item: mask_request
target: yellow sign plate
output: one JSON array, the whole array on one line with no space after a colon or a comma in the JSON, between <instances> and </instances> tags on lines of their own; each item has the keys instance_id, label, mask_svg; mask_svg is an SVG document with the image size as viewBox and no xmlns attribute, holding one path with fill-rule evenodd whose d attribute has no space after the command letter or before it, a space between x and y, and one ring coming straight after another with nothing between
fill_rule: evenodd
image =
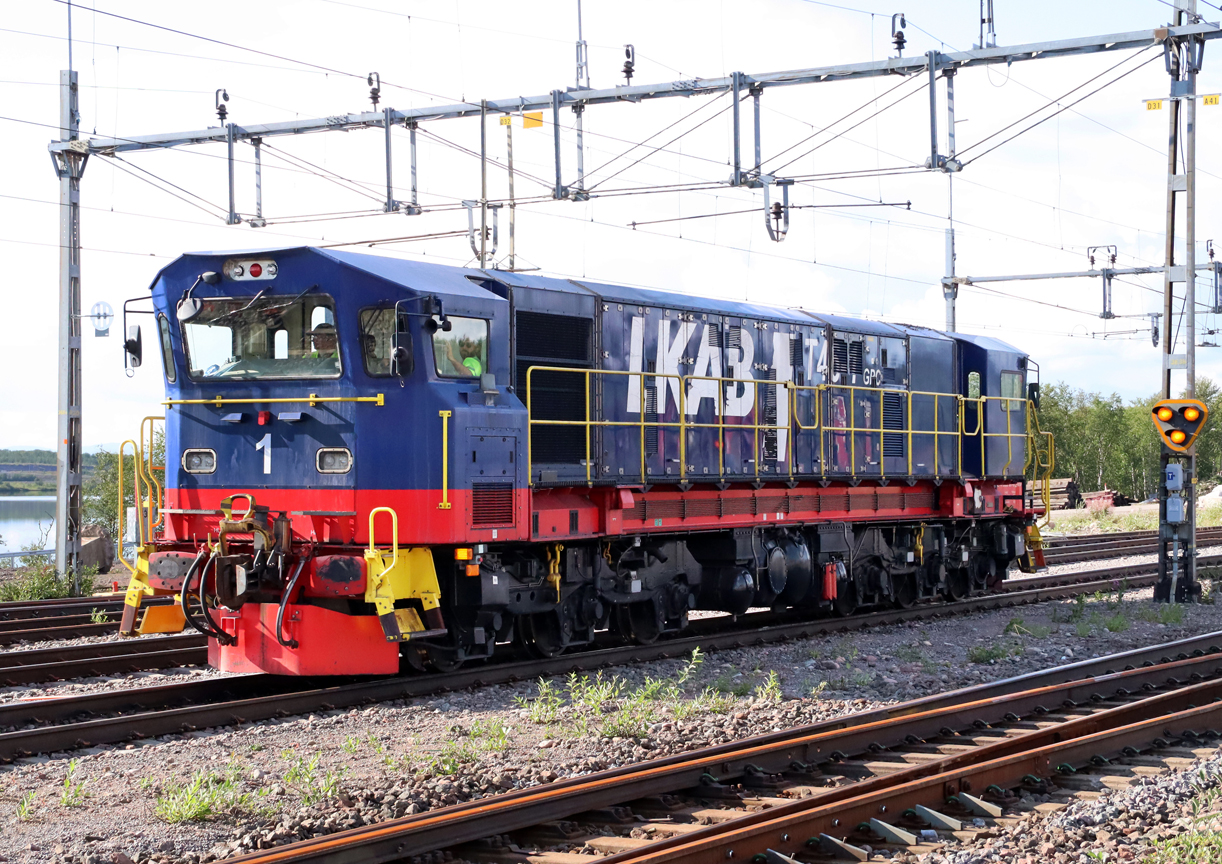
<instances>
[{"instance_id":1,"label":"yellow sign plate","mask_svg":"<svg viewBox=\"0 0 1222 864\"><path fill-rule=\"evenodd\" d=\"M1146 107L1148 111L1153 110L1162 110L1163 100L1158 99L1156 100L1146 100Z\"/></svg>"},{"instance_id":2,"label":"yellow sign plate","mask_svg":"<svg viewBox=\"0 0 1222 864\"><path fill-rule=\"evenodd\" d=\"M1208 94L1203 97L1203 105L1220 105L1220 94Z\"/></svg>"},{"instance_id":3,"label":"yellow sign plate","mask_svg":"<svg viewBox=\"0 0 1222 864\"><path fill-rule=\"evenodd\" d=\"M505 126L510 126L512 122L512 116L502 116L500 119L500 125Z\"/></svg>"},{"instance_id":4,"label":"yellow sign plate","mask_svg":"<svg viewBox=\"0 0 1222 864\"><path fill-rule=\"evenodd\" d=\"M542 112L531 112L523 114L523 128L533 128L543 126L542 116Z\"/></svg>"}]
</instances>

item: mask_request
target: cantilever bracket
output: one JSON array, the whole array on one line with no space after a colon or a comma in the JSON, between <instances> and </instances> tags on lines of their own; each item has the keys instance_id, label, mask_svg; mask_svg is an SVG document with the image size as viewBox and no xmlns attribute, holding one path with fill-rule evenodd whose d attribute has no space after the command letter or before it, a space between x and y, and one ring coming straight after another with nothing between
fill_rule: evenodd
<instances>
[{"instance_id":1,"label":"cantilever bracket","mask_svg":"<svg viewBox=\"0 0 1222 864\"><path fill-rule=\"evenodd\" d=\"M775 180L775 185L781 189L782 195L782 202L771 202L769 186L766 182L763 186L764 192L764 201L765 225L770 238L776 242L783 242L790 226L790 211L788 191L790 186L795 182L791 179Z\"/></svg>"},{"instance_id":2,"label":"cantilever bracket","mask_svg":"<svg viewBox=\"0 0 1222 864\"><path fill-rule=\"evenodd\" d=\"M480 250L477 235L478 233L474 225L474 211L482 206L480 201L464 200L461 204L467 209L468 217L468 237L470 246L476 257L480 256ZM485 205L492 213L491 236L491 244L487 251L487 256L492 257L496 252L498 240L498 211L503 205L499 203L489 203ZM485 262L481 260L480 265L481 269L485 266Z\"/></svg>"}]
</instances>

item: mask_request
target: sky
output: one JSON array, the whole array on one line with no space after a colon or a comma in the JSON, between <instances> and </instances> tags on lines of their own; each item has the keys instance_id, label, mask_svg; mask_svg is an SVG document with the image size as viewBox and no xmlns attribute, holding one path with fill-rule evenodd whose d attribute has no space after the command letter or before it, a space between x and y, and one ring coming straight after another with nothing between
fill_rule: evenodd
<instances>
[{"instance_id":1,"label":"sky","mask_svg":"<svg viewBox=\"0 0 1222 864\"><path fill-rule=\"evenodd\" d=\"M929 101L923 78L896 77L767 89L761 98L764 171L793 178L791 230L781 243L768 239L761 191L728 187L732 138L728 96L591 106L585 113L584 161L591 201L544 201L554 173L551 129L514 126L515 194L533 199L516 210L516 265L543 273L941 327L949 180L945 174L910 170L929 155ZM164 133L216 127L215 90L227 90L229 119L240 125L368 110L367 74L380 73L382 107L406 108L537 94L575 85L576 0L418 2L414 0L215 0L207 5L87 0L72 5L72 67L79 72L82 138ZM1167 111L1147 111L1143 100L1167 94L1168 82L1159 50L1045 60L961 71L955 78L956 148L968 165L952 180L958 275L981 276L1086 270L1088 247L1114 244L1120 267L1163 263ZM389 241L466 230L461 201L480 197L479 120L460 119L423 124L418 149L420 216L379 213L385 185L383 132L375 129L269 139L262 160L263 229L223 223L228 192L223 144L91 158L82 183L83 308L145 296L158 270L183 252L321 244L464 266L475 260L464 235ZM68 5L60 0L16 3L0 24L0 249L10 272L0 285L0 330L10 366L0 385L0 448L55 447L58 290L58 187L45 146L58 135L59 71L69 66ZM891 11L862 1L760 0L750 3L587 0L581 5L592 87L622 85L623 45L636 46L635 84L760 73L890 57ZM1034 356L1045 380L1138 400L1160 386L1160 355L1150 342L1148 313L1161 310L1162 277L1117 279L1112 320L1102 321L1099 279L1031 281L963 287L958 304L959 330L1000 337ZM129 439L165 395L156 362L124 375L121 325L103 339L84 329L84 439L90 449ZM995 0L1000 46L1138 30L1165 25L1173 11L1161 0L1084 0L1078 3ZM906 4L906 55L970 49L979 39L979 0ZM1205 241L1222 234L1218 193L1222 187L1222 106L1199 108L1197 261L1206 260ZM506 197L505 128L488 119L489 197ZM235 165L237 209L248 218L255 210L253 149L241 144ZM394 132L395 197L408 199L408 136ZM564 183L576 180L576 142L571 111L561 121ZM1209 46L1198 91L1222 90L1217 45ZM1222 348L1198 348L1198 375L1222 377ZM1222 342L1216 315L1198 313L1199 342ZM944 90L938 85L939 152L948 152ZM750 110L744 110L743 162L751 162ZM508 266L505 221L495 259ZM1197 302L1210 303L1212 286L1200 281ZM1222 11L1203 6L1207 21L1222 18Z\"/></svg>"}]
</instances>

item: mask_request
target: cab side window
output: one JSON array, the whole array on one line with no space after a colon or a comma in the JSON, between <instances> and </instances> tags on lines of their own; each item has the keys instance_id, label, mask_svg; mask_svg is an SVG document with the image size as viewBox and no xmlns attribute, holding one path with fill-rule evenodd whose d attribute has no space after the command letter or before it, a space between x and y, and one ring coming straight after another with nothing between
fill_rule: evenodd
<instances>
[{"instance_id":1,"label":"cab side window","mask_svg":"<svg viewBox=\"0 0 1222 864\"><path fill-rule=\"evenodd\" d=\"M362 310L359 317L362 356L366 373L373 377L390 377L393 373L392 360L394 344L394 309L390 307ZM410 348L410 341L404 344L408 351L407 367L399 371L406 373L411 371Z\"/></svg>"}]
</instances>

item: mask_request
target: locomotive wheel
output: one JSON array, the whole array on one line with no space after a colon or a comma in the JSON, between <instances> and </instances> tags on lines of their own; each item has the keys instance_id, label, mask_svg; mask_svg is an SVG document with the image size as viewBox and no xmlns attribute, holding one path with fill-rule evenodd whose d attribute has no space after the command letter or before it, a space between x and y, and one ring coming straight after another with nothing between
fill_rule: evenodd
<instances>
[{"instance_id":1,"label":"locomotive wheel","mask_svg":"<svg viewBox=\"0 0 1222 864\"><path fill-rule=\"evenodd\" d=\"M910 574L903 574L893 578L894 602L897 608L910 608L915 602L918 596L918 588L915 575Z\"/></svg>"},{"instance_id":2,"label":"locomotive wheel","mask_svg":"<svg viewBox=\"0 0 1222 864\"><path fill-rule=\"evenodd\" d=\"M846 617L853 614L857 606L855 585L850 581L847 585L838 590L836 598L832 602L832 611L838 617Z\"/></svg>"},{"instance_id":3,"label":"locomotive wheel","mask_svg":"<svg viewBox=\"0 0 1222 864\"><path fill-rule=\"evenodd\" d=\"M965 567L947 568L946 575L946 587L944 592L948 600L960 600L965 598L970 594L971 580L969 569Z\"/></svg>"},{"instance_id":4,"label":"locomotive wheel","mask_svg":"<svg viewBox=\"0 0 1222 864\"><path fill-rule=\"evenodd\" d=\"M523 647L533 656L542 659L546 659L557 656L565 650L569 643L569 636L564 630L558 615L550 612L521 615L518 621L518 629Z\"/></svg>"},{"instance_id":5,"label":"locomotive wheel","mask_svg":"<svg viewBox=\"0 0 1222 864\"><path fill-rule=\"evenodd\" d=\"M641 645L647 645L656 642L660 635L660 628L657 609L654 603L649 601L615 606L613 616L617 630L625 641L631 641Z\"/></svg>"},{"instance_id":6,"label":"locomotive wheel","mask_svg":"<svg viewBox=\"0 0 1222 864\"><path fill-rule=\"evenodd\" d=\"M422 648L406 644L401 647L400 662L400 671L405 672L409 671L417 673L423 673L428 671L427 659Z\"/></svg>"}]
</instances>

